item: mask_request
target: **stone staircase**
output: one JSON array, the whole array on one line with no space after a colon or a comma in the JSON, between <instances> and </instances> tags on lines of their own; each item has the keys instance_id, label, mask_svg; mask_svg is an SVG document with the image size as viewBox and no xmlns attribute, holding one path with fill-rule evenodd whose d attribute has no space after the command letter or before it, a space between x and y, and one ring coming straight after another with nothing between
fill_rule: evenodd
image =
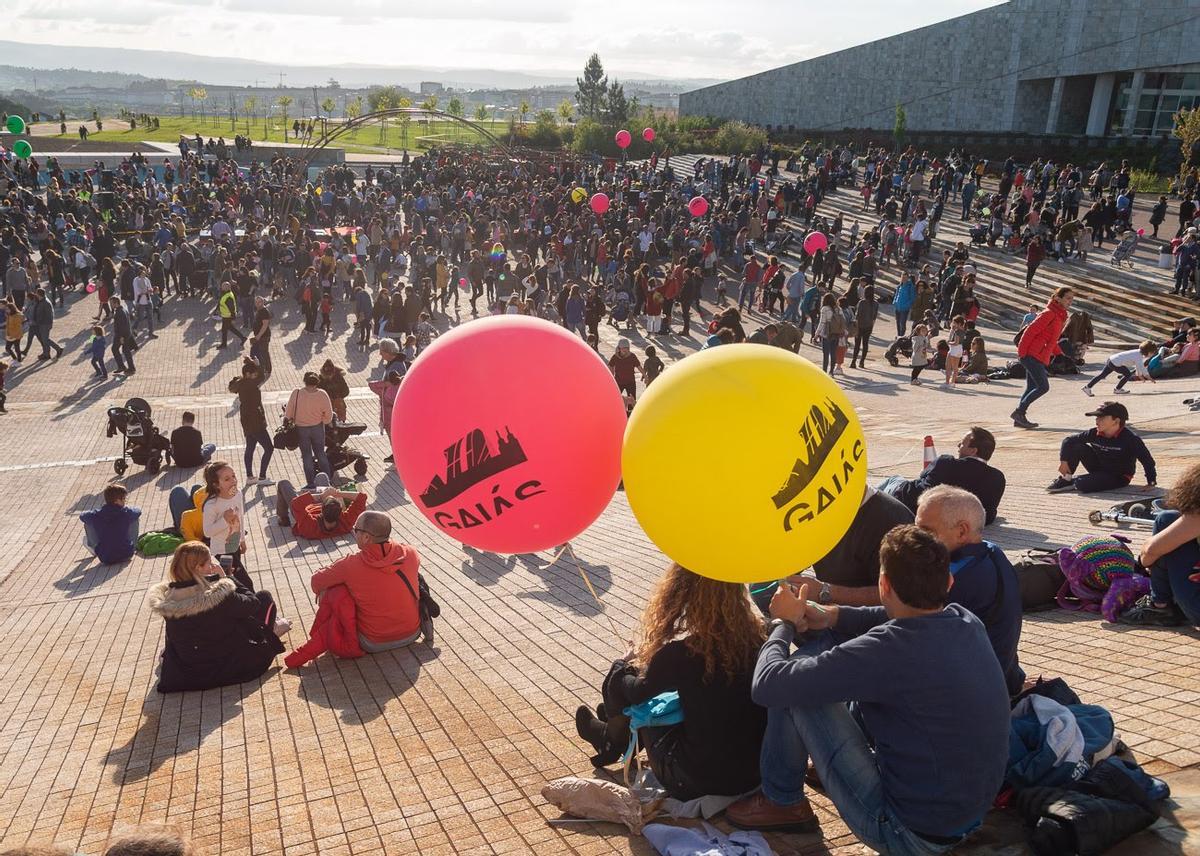
<instances>
[{"instance_id":1,"label":"stone staircase","mask_svg":"<svg viewBox=\"0 0 1200 856\"><path fill-rule=\"evenodd\" d=\"M1018 255L999 249L971 247L967 224L958 220L955 207L948 206L927 259L936 266L943 251L960 241L970 247L972 261L978 269L976 287L983 323L1015 332L1031 303L1042 306L1055 289L1068 284L1079 293L1074 305L1089 312L1094 324L1097 347L1107 349L1129 348L1146 338L1161 338L1172 329L1173 322L1180 317L1200 316L1200 303L1169 293L1173 285L1172 270L1158 268L1160 242L1149 238L1149 200L1142 198L1135 205L1134 225L1147 231L1133 257L1133 268L1112 266L1110 259L1114 244L1108 242L1103 250L1091 250L1087 261L1058 262L1049 257L1039 268L1032 289L1025 289L1025 260L1023 252ZM861 196L855 190L844 188L826 197L818 208L818 214L831 218L841 211L846 229L857 220L863 233L877 223L873 210L863 212ZM903 268L893 265L878 272L876 282L889 292L897 286ZM672 167L680 174L690 171L699 155L673 156ZM1175 202L1161 233L1173 235ZM785 227L801 233L801 223L789 217ZM785 266L793 266L797 259L795 255L784 255ZM784 179L796 179L794 174L784 173Z\"/></svg>"}]
</instances>

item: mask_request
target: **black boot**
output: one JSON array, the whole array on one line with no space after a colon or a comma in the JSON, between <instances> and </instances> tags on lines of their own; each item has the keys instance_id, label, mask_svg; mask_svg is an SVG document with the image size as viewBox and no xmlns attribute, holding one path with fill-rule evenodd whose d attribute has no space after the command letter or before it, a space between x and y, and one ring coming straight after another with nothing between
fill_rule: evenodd
<instances>
[{"instance_id":1,"label":"black boot","mask_svg":"<svg viewBox=\"0 0 1200 856\"><path fill-rule=\"evenodd\" d=\"M611 729L609 724L597 718L587 706L581 705L576 712L576 722L577 732L581 738L595 749L597 754L589 758L595 767L603 767L615 763L622 755L624 745L612 739L610 733Z\"/></svg>"}]
</instances>

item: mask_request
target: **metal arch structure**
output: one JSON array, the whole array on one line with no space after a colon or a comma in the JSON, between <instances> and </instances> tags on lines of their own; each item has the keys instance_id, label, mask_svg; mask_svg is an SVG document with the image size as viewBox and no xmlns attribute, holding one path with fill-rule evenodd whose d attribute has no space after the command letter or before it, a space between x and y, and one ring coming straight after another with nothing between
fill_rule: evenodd
<instances>
[{"instance_id":1,"label":"metal arch structure","mask_svg":"<svg viewBox=\"0 0 1200 856\"><path fill-rule=\"evenodd\" d=\"M509 148L498 138L479 123L444 111L419 107L407 107L378 110L345 121L330 130L328 122L324 122L321 136L300 149L298 157L302 160L306 171L313 156L346 134L373 122L406 116L412 117L417 116L450 120L477 132L498 148L511 155Z\"/></svg>"}]
</instances>

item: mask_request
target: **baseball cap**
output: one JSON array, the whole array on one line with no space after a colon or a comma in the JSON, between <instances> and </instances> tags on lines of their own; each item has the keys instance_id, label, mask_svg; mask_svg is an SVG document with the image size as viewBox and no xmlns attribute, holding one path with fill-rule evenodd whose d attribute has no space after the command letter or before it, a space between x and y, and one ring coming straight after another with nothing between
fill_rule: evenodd
<instances>
[{"instance_id":1,"label":"baseball cap","mask_svg":"<svg viewBox=\"0 0 1200 856\"><path fill-rule=\"evenodd\" d=\"M1129 421L1129 414L1127 409L1123 404L1113 401L1105 401L1093 410L1086 413L1085 415L1094 417L1101 416L1107 416L1119 418L1124 422Z\"/></svg>"}]
</instances>

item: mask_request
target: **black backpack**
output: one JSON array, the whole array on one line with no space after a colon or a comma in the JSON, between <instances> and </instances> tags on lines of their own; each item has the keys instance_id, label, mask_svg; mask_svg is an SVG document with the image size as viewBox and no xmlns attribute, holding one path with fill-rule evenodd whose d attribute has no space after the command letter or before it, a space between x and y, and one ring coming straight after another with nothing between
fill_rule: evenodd
<instances>
[{"instance_id":1,"label":"black backpack","mask_svg":"<svg viewBox=\"0 0 1200 856\"><path fill-rule=\"evenodd\" d=\"M1026 550L1013 565L1016 572L1020 591L1023 612L1041 611L1054 608L1057 604L1056 596L1065 581L1065 577L1058 564L1058 548L1036 548Z\"/></svg>"}]
</instances>

